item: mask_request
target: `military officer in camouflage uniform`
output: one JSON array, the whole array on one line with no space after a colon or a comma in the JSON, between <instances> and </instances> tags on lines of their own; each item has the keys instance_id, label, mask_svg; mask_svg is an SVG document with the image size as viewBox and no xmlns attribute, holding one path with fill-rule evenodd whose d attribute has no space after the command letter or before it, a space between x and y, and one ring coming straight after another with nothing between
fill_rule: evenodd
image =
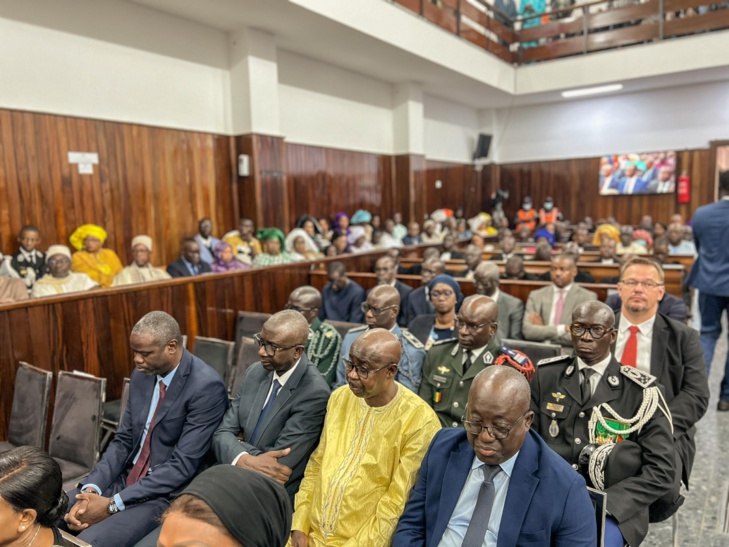
<instances>
[{"instance_id":1,"label":"military officer in camouflage uniform","mask_svg":"<svg viewBox=\"0 0 729 547\"><path fill-rule=\"evenodd\" d=\"M398 326L397 322L400 305L400 296L397 289L389 285L378 285L369 292L367 299L362 305L366 325L351 329L345 336L342 343L339 361L337 366L336 381L332 387L335 389L347 383L345 367L343 359L349 357L350 348L355 340L368 329L375 328L383 328L390 331L400 340L402 352L395 379L404 386L416 393L421 385L422 369L426 354L423 344L407 330Z\"/></svg>"},{"instance_id":2,"label":"military officer in camouflage uniform","mask_svg":"<svg viewBox=\"0 0 729 547\"><path fill-rule=\"evenodd\" d=\"M474 295L465 299L455 322L458 338L436 342L429 351L423 367L423 379L419 393L422 398L432 406L444 427L461 427L470 387L474 377L482 370L488 366L496 364L506 364L518 369L528 377L533 368L526 356L498 345L494 337L498 327L498 306L491 298L480 295Z\"/></svg>"},{"instance_id":3,"label":"military officer in camouflage uniform","mask_svg":"<svg viewBox=\"0 0 729 547\"><path fill-rule=\"evenodd\" d=\"M673 484L676 471L670 413L654 377L635 368L621 365L611 354L610 347L616 336L613 311L606 305L597 301L589 301L578 306L573 313L570 328L575 355L557 357L540 361L531 384L532 396L531 410L536 414L532 426L550 446L576 469L580 468L589 484L607 493L608 517L605 532L605 546L640 545L648 531L650 504L665 494ZM622 476L615 483L608 484L608 474ZM637 458L628 457L633 451L639 454ZM614 469L605 468L606 460Z\"/></svg>"},{"instance_id":4,"label":"military officer in camouflage uniform","mask_svg":"<svg viewBox=\"0 0 729 547\"><path fill-rule=\"evenodd\" d=\"M322 303L322 297L320 291L311 286L303 286L292 291L285 308L298 311L303 315L310 325L310 333L305 350L310 362L319 369L328 386L332 384L336 375L336 367L340 353L342 338L336 329L328 323L321 321L317 316Z\"/></svg>"}]
</instances>

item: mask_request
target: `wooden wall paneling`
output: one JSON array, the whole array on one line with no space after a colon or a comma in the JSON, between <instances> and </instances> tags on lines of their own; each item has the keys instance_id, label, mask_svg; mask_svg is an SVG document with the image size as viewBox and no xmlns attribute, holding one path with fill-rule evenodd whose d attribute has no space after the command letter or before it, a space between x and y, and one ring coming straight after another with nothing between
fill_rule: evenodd
<instances>
[{"instance_id":1,"label":"wooden wall paneling","mask_svg":"<svg viewBox=\"0 0 729 547\"><path fill-rule=\"evenodd\" d=\"M257 169L258 161L254 153L254 140L252 135L242 135L234 138L234 145L235 153L232 159L236 171L238 208L240 217L247 217L252 218L256 226L260 226L263 221L261 209L255 205L260 203L261 195L258 183L258 173ZM241 153L249 156L249 176L241 177L237 175L237 167L238 157ZM239 219L235 219L232 226L220 230L221 235L232 229L237 229Z\"/></svg>"}]
</instances>

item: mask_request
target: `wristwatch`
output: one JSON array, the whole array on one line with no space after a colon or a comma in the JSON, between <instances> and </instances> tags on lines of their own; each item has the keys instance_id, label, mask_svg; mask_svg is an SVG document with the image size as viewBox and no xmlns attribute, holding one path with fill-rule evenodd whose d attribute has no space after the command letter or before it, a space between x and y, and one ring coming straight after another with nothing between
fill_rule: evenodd
<instances>
[{"instance_id":1,"label":"wristwatch","mask_svg":"<svg viewBox=\"0 0 729 547\"><path fill-rule=\"evenodd\" d=\"M116 501L112 498L109 503L107 510L107 512L111 515L113 515L119 512L119 508L117 506Z\"/></svg>"}]
</instances>

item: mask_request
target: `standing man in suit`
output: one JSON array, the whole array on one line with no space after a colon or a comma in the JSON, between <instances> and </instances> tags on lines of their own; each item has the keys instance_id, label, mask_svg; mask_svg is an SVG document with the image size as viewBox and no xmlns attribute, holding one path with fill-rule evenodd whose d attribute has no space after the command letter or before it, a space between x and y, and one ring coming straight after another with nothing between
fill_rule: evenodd
<instances>
[{"instance_id":1,"label":"standing man in suit","mask_svg":"<svg viewBox=\"0 0 729 547\"><path fill-rule=\"evenodd\" d=\"M383 256L376 261L374 271L377 277L377 285L388 285L394 287L400 295L399 312L397 323L402 327L407 326L404 310L409 294L414 290L409 286L396 279L397 269L397 265L393 258L389 256Z\"/></svg>"},{"instance_id":2,"label":"standing man in suit","mask_svg":"<svg viewBox=\"0 0 729 547\"><path fill-rule=\"evenodd\" d=\"M316 367L306 357L304 349L309 333L309 325L299 311L285 310L271 316L263 326L261 333L254 337L259 347L260 362L253 364L248 371L235 398L213 438L213 449L218 461L257 471L284 485L292 501L302 479L309 457L317 446L323 425L330 391Z\"/></svg>"},{"instance_id":3,"label":"standing man in suit","mask_svg":"<svg viewBox=\"0 0 729 547\"><path fill-rule=\"evenodd\" d=\"M213 434L228 406L228 395L220 376L210 367L183 348L179 325L172 317L161 311L147 313L134 327L129 338L136 369L132 373L127 407L116 435L101 459L79 488L69 493L69 511L65 517L66 526L80 538L96 547L124 547L133 545L153 529L171 501L196 475L211 444Z\"/></svg>"},{"instance_id":4,"label":"standing man in suit","mask_svg":"<svg viewBox=\"0 0 729 547\"><path fill-rule=\"evenodd\" d=\"M584 480L530 428L534 415L530 408L530 390L528 380L509 367L490 367L477 374L469 391L467 411L463 421L464 429L446 428L437 433L422 463L417 480L397 526L392 547L455 547L508 546L525 544L594 547L597 543L595 516Z\"/></svg>"},{"instance_id":5,"label":"standing man in suit","mask_svg":"<svg viewBox=\"0 0 729 547\"><path fill-rule=\"evenodd\" d=\"M577 273L576 259L573 255L563 254L554 258L551 263L550 276L553 284L531 292L526 305L522 331L525 339L530 341L555 343L564 346L572 346L572 341L569 330L573 310L582 302L598 299L596 293L587 290L575 284L574 279Z\"/></svg>"},{"instance_id":6,"label":"standing man in suit","mask_svg":"<svg viewBox=\"0 0 729 547\"><path fill-rule=\"evenodd\" d=\"M211 272L211 268L209 264L201 260L200 244L193 238L185 238L182 243L182 248L181 257L167 266L167 271L171 277L178 277L195 276Z\"/></svg>"},{"instance_id":7,"label":"standing man in suit","mask_svg":"<svg viewBox=\"0 0 729 547\"><path fill-rule=\"evenodd\" d=\"M523 340L522 327L524 312L524 303L520 300L499 290L500 275L498 266L491 262L482 262L477 268L474 275L477 294L488 296L498 305L498 328L495 336L498 343L504 338Z\"/></svg>"},{"instance_id":8,"label":"standing man in suit","mask_svg":"<svg viewBox=\"0 0 729 547\"><path fill-rule=\"evenodd\" d=\"M589 479L589 485L607 494L607 513L604 546L609 547L637 546L642 542L648 531L650 505L670 491L676 471L671 416L664 403L654 377L635 368L621 365L611 353L610 348L616 337L615 320L612 310L603 303L594 300L580 304L573 313L570 327L575 353L540 361L531 383L531 410L536 414L532 426L546 442L548 446Z\"/></svg>"},{"instance_id":9,"label":"standing man in suit","mask_svg":"<svg viewBox=\"0 0 729 547\"><path fill-rule=\"evenodd\" d=\"M720 199L717 203L701 207L696 211L693 221L693 229L695 244L698 251L698 258L689 275L688 284L699 290L699 305L702 319L701 332L701 342L707 367L711 366L717 341L722 332L721 317L724 312L729 318L729 247L726 243L726 236L729 231L729 171L725 171L720 174ZM721 384L718 407L718 411L729 411L729 355L727 355L724 376Z\"/></svg>"},{"instance_id":10,"label":"standing man in suit","mask_svg":"<svg viewBox=\"0 0 729 547\"><path fill-rule=\"evenodd\" d=\"M636 257L622 267L618 290L622 303L619 313L615 314L617 326L617 337L612 349L616 359L624 365L635 367L642 372L654 376L664 388L664 394L673 418L673 432L676 454L676 477L673 488L669 494L651 507L651 522L657 522L667 519L679 508L683 501L679 491L681 479L687 487L696 449L694 440L696 424L705 413L708 405L709 393L705 362L698 335L694 329L658 313L659 305L665 294L663 269L654 261L646 258ZM680 305L685 306L679 299L675 299Z\"/></svg>"}]
</instances>

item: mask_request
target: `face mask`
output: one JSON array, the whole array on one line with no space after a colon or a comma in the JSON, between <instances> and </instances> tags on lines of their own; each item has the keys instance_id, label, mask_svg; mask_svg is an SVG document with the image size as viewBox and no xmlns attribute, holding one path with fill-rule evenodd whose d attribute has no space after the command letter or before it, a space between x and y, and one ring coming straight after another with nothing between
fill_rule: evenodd
<instances>
[{"instance_id":1,"label":"face mask","mask_svg":"<svg viewBox=\"0 0 729 547\"><path fill-rule=\"evenodd\" d=\"M532 206L531 204L523 204L523 208L526 212L527 211L531 210Z\"/></svg>"},{"instance_id":2,"label":"face mask","mask_svg":"<svg viewBox=\"0 0 729 547\"><path fill-rule=\"evenodd\" d=\"M548 211L552 210L553 206L553 203L547 202L544 204L544 208L547 212Z\"/></svg>"}]
</instances>

